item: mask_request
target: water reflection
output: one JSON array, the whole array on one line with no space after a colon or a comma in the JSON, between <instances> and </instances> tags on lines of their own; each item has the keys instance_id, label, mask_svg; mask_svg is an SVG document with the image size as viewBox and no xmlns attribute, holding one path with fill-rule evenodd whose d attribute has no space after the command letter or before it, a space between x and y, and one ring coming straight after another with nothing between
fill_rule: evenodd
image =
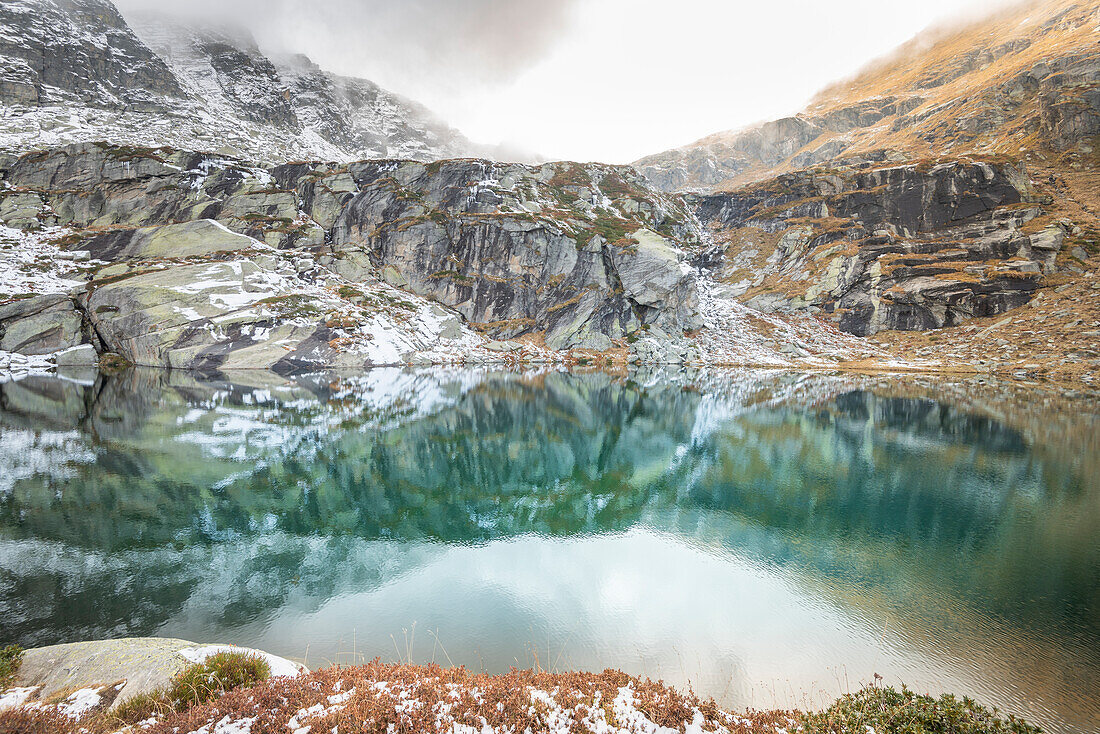
<instances>
[{"instance_id":1,"label":"water reflection","mask_svg":"<svg viewBox=\"0 0 1100 734\"><path fill-rule=\"evenodd\" d=\"M246 642L319 663L356 656L448 661L500 671L510 665L625 669L684 683L733 705L817 704L877 672L921 687L970 693L1060 730L1100 726L1100 486L1100 435L1095 404L1008 387L909 380L757 373L607 375L378 370L354 377L235 375L231 382L146 371L79 382L39 377L0 386L0 641L32 645L109 636L152 634Z\"/></svg>"}]
</instances>

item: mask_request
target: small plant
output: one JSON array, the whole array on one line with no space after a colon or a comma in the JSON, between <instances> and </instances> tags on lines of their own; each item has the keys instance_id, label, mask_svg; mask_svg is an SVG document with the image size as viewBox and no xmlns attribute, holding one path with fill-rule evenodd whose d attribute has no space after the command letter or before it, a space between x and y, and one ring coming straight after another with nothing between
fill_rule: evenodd
<instances>
[{"instance_id":1,"label":"small plant","mask_svg":"<svg viewBox=\"0 0 1100 734\"><path fill-rule=\"evenodd\" d=\"M803 724L808 734L838 734L842 732L874 732L894 734L1040 734L1040 729L1012 716L1005 719L999 716L996 709L989 710L966 697L958 698L948 693L937 698L916 694L903 685L900 691L893 688L871 685L856 693L843 696L825 711L803 715Z\"/></svg>"},{"instance_id":2,"label":"small plant","mask_svg":"<svg viewBox=\"0 0 1100 734\"><path fill-rule=\"evenodd\" d=\"M10 686L14 683L15 677L23 661L24 651L19 645L10 645L0 649L0 691Z\"/></svg>"},{"instance_id":3,"label":"small plant","mask_svg":"<svg viewBox=\"0 0 1100 734\"><path fill-rule=\"evenodd\" d=\"M111 720L123 725L132 724L153 717L162 717L175 712L175 710L168 701L163 691L135 694L118 705L116 709L110 713Z\"/></svg>"},{"instance_id":4,"label":"small plant","mask_svg":"<svg viewBox=\"0 0 1100 734\"><path fill-rule=\"evenodd\" d=\"M123 356L116 353L108 352L100 355L99 360L99 365L102 370L109 373L113 373L125 370L133 366L131 362Z\"/></svg>"},{"instance_id":5,"label":"small plant","mask_svg":"<svg viewBox=\"0 0 1100 734\"><path fill-rule=\"evenodd\" d=\"M270 667L264 659L255 655L232 652L221 652L207 658L204 662L184 669L173 679L165 696L176 710L210 701L228 691L239 687L252 685L270 676Z\"/></svg>"},{"instance_id":6,"label":"small plant","mask_svg":"<svg viewBox=\"0 0 1100 734\"><path fill-rule=\"evenodd\" d=\"M251 654L226 651L211 656L201 663L192 665L179 672L172 680L167 689L136 695L120 703L113 716L123 723L134 723L154 715L161 716L174 712L181 712L193 706L209 702L231 690L251 686L270 677L270 665L261 657Z\"/></svg>"}]
</instances>

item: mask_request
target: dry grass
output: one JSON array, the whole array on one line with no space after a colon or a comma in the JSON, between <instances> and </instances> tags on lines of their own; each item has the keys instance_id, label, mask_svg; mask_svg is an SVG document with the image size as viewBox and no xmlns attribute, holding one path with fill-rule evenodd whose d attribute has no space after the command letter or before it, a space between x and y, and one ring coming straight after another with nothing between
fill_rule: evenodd
<instances>
[{"instance_id":1,"label":"dry grass","mask_svg":"<svg viewBox=\"0 0 1100 734\"><path fill-rule=\"evenodd\" d=\"M843 697L818 715L782 710L734 713L720 709L714 701L666 687L663 683L630 676L620 671L551 673L514 669L503 675L475 674L461 667L444 668L437 665L383 664L376 660L368 664L345 668L334 667L296 678L278 678L227 692L208 702L192 704L184 710L148 709L155 720L144 719L140 730L156 734L229 731L253 734L285 734L289 732L476 732L639 732L656 730L772 734L801 730L808 734L863 733L869 725L881 734L943 731L958 734L1034 734L1035 729L1017 721L1002 719L971 701L946 695L938 699L872 686ZM0 731L16 734L104 734L118 728L121 720L98 715L78 722L40 709L0 712Z\"/></svg>"},{"instance_id":2,"label":"dry grass","mask_svg":"<svg viewBox=\"0 0 1100 734\"><path fill-rule=\"evenodd\" d=\"M889 114L871 125L858 126L843 133L828 130L773 166L749 159L747 168L714 188L729 191L802 167L793 161L832 140L844 139L849 147L838 157L849 158L888 148L911 160L972 155L1001 155L1016 161L1029 153L1046 151L1049 145L1039 124L1040 105L1033 91L1011 97L1003 91L1015 77L1053 59L1081 56L1100 64L1100 55L1095 42L1096 2L1077 0L1038 0L998 8L993 15L967 23L929 29L889 55L871 63L854 77L837 83L823 90L801 115L814 120L851 109L878 107L891 99L916 103L914 109ZM717 156L727 156L742 130L715 133L685 147L686 151L711 148ZM1067 86L1062 93L1068 100L1081 91ZM996 120L996 124L969 125L971 120Z\"/></svg>"}]
</instances>

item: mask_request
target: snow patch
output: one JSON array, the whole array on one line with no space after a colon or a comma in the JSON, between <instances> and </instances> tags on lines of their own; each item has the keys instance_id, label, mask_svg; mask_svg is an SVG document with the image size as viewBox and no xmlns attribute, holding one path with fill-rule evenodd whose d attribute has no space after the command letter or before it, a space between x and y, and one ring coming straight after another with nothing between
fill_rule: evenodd
<instances>
[{"instance_id":1,"label":"snow patch","mask_svg":"<svg viewBox=\"0 0 1100 734\"><path fill-rule=\"evenodd\" d=\"M4 690L0 695L0 711L15 708L20 706L35 692L41 687L39 686L34 686L30 687L15 687Z\"/></svg>"}]
</instances>

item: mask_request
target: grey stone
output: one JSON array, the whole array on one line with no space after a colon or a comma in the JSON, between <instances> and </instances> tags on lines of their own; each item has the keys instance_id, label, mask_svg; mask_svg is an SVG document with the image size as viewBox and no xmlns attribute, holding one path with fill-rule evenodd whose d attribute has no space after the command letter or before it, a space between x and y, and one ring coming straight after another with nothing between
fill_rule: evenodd
<instances>
[{"instance_id":1,"label":"grey stone","mask_svg":"<svg viewBox=\"0 0 1100 734\"><path fill-rule=\"evenodd\" d=\"M112 708L135 696L165 688L175 675L191 664L179 651L201 646L184 640L168 638L124 638L109 640L76 642L26 650L16 678L16 685L23 687L41 687L36 696L40 699L82 688L93 688L123 682L123 686L112 704Z\"/></svg>"},{"instance_id":2,"label":"grey stone","mask_svg":"<svg viewBox=\"0 0 1100 734\"><path fill-rule=\"evenodd\" d=\"M98 364L98 355L94 347L89 344L82 344L65 350L56 354L55 363L58 367L76 367L89 366Z\"/></svg>"},{"instance_id":3,"label":"grey stone","mask_svg":"<svg viewBox=\"0 0 1100 734\"><path fill-rule=\"evenodd\" d=\"M514 352L521 349L522 345L516 342L510 341L499 341L495 340L487 342L483 346L483 348L489 351L496 352Z\"/></svg>"},{"instance_id":4,"label":"grey stone","mask_svg":"<svg viewBox=\"0 0 1100 734\"><path fill-rule=\"evenodd\" d=\"M75 346L83 341L82 330L82 317L75 309L71 300L66 297L58 301L53 297L45 297L52 305L9 320L0 321L0 349L30 355L45 355ZM23 302L15 302L16 310Z\"/></svg>"},{"instance_id":5,"label":"grey stone","mask_svg":"<svg viewBox=\"0 0 1100 734\"><path fill-rule=\"evenodd\" d=\"M452 318L444 322L438 337L443 339L454 340L462 337L462 330L461 321L456 318Z\"/></svg>"},{"instance_id":6,"label":"grey stone","mask_svg":"<svg viewBox=\"0 0 1100 734\"><path fill-rule=\"evenodd\" d=\"M194 221L140 228L135 230L117 229L93 237L82 242L81 247L86 248L92 257L110 262L132 258L146 259L199 257L226 252L245 251L256 247L258 243L252 238L231 231L219 223L209 219L199 219Z\"/></svg>"}]
</instances>

